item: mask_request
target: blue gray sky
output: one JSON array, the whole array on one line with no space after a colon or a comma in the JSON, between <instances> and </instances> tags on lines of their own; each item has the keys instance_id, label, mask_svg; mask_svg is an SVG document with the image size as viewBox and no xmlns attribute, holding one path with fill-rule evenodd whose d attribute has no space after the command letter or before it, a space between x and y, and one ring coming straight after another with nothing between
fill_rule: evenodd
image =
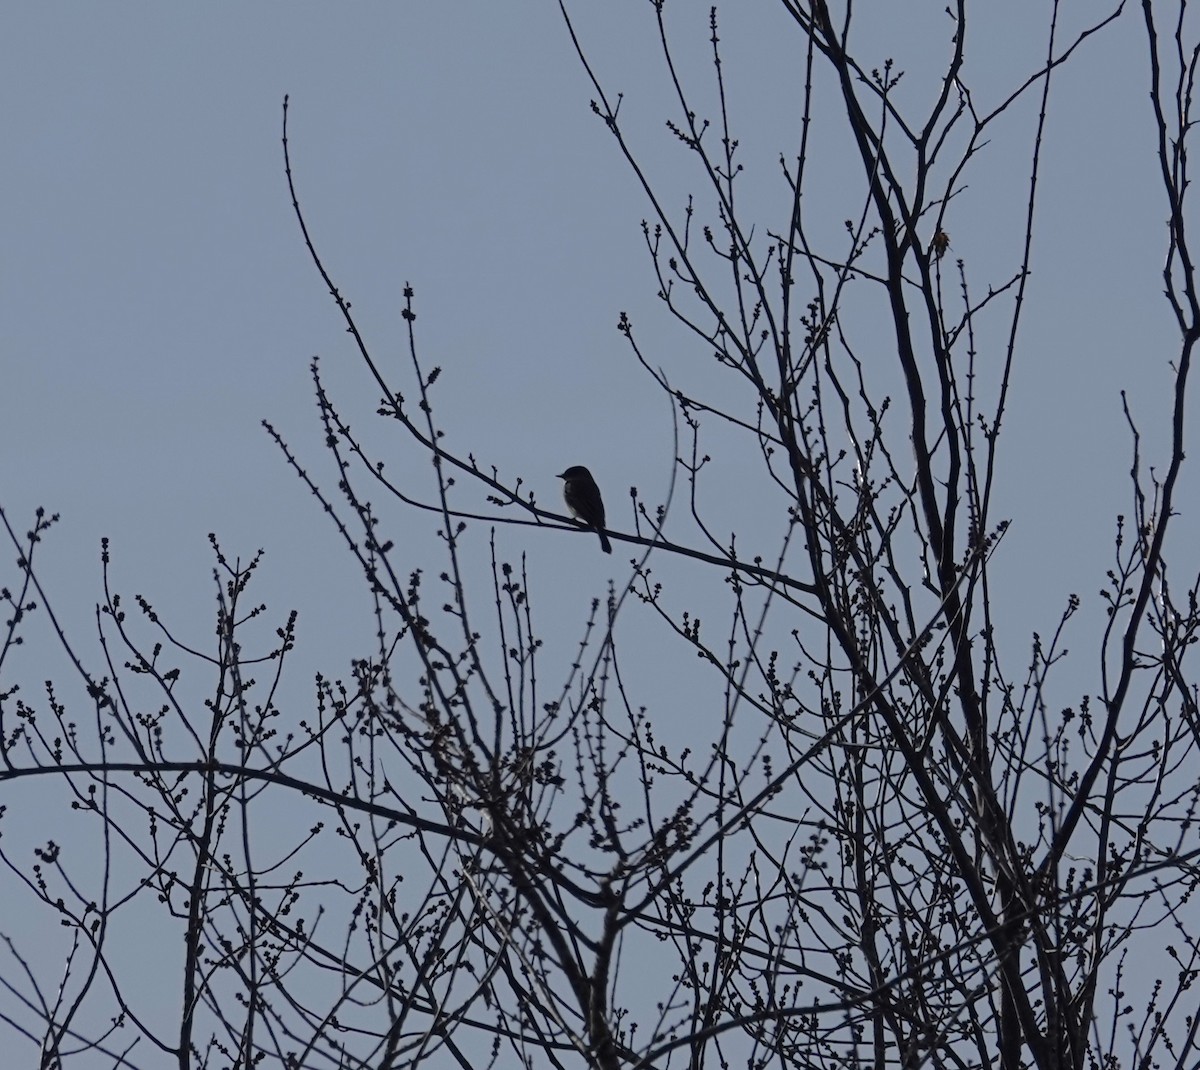
<instances>
[{"instance_id":1,"label":"blue gray sky","mask_svg":"<svg viewBox=\"0 0 1200 1070\"><path fill-rule=\"evenodd\" d=\"M404 369L399 295L406 280L416 286L422 355L446 370L438 401L453 440L553 499L566 463L589 463L607 490L615 526L629 485L661 495L670 465L669 419L614 331L618 311L629 310L655 361L680 374L706 359L659 307L637 225L648 209L588 103L591 94L554 4L265 5L252 8L27 5L6 14L3 124L5 209L0 219L0 325L5 387L0 397L0 489L14 518L40 503L64 516L45 554L74 596L88 598L99 536L108 534L129 570L168 595L207 571L209 529L242 553L264 545L282 570L335 544L257 424L271 418L308 457L320 455L307 364L316 353L362 429L375 398L301 245L284 186L279 137L282 95L291 93L296 178L316 241L378 355ZM1055 86L1024 350L1014 389L1005 491L1017 502L1044 501L1009 537L1048 550L1038 519L1066 502L1089 530L1123 508L1126 445L1116 391L1127 387L1155 420L1167 381L1153 347L1172 342L1157 275L1164 247L1137 24L1128 18L1084 48ZM775 159L792 146L795 33L765 1L724 15L722 34L748 178L766 221L786 203ZM580 23L600 75L626 98L622 113L673 205L702 185L662 125L671 115L647 4L630 0ZM1029 123L1015 121L983 156L950 229L980 291L1010 268L1014 231L1010 188L1028 172ZM1043 46L1031 23L1005 13L968 49L982 100L1036 63ZM935 3L921 17L865 27L866 52L895 56L915 101L944 43ZM701 92L707 92L706 13L674 4L671 16ZM519 533L541 558L578 551L553 535ZM830 218L839 222L855 207L831 194Z\"/></svg>"},{"instance_id":2,"label":"blue gray sky","mask_svg":"<svg viewBox=\"0 0 1200 1070\"><path fill-rule=\"evenodd\" d=\"M429 491L428 463L388 426L373 426L376 394L304 249L287 195L280 142L282 97L289 93L295 177L313 236L381 366L411 384L401 316L403 285L415 286L421 356L444 370L435 395L450 445L557 503L559 470L587 463L605 490L611 527L629 530L629 486L655 501L667 487L672 455L670 414L615 330L619 312L629 311L651 360L682 381L712 382L711 356L671 321L658 301L639 225L650 209L588 102L592 94L554 3L20 4L5 10L0 43L0 502L20 529L38 504L63 516L41 552L46 587L67 623L86 629L100 590L99 539L111 537L118 581L173 614L184 638L201 645L211 634L211 530L231 555L268 551L258 594L277 616L301 608L302 694L316 667L338 676L372 629L360 583L334 532L259 426L268 418L330 489L307 365L317 354L344 413L401 482ZM1166 209L1156 179L1141 26L1129 16L1088 43L1055 81L1044 161L1039 229L999 485L1000 509L1016 519L996 562L1012 578L1006 622L1016 635L1050 627L1073 590L1095 613L1117 513L1129 511L1129 441L1118 392L1127 389L1152 450L1166 418L1175 333L1160 295ZM784 221L788 197L776 161L795 149L799 39L768 0L726 6L721 28L752 213L767 227ZM625 92L622 116L673 211L704 185L663 123L678 114L665 85L645 0L572 5L595 67L612 92ZM1013 271L1032 136L1032 97L995 134L948 219L954 257L964 257L977 293ZM528 553L553 652L568 660L587 605L611 576L622 582L626 548L605 559L589 535L501 527L504 553ZM967 53L981 108L1034 69L1045 51L1039 12L981 11ZM922 100L947 45L942 1L863 18L863 53L880 66L889 55L907 72L902 92ZM667 5L701 98L709 98L706 5ZM748 528L743 471L717 454L708 501L730 530ZM832 229L856 212L834 155L817 163ZM393 512L397 534L412 541L412 562L437 566L430 526ZM646 650L669 642L653 620L631 605L622 626ZM58 669L32 639L21 664L33 683ZM665 651L636 673L647 682L674 656ZM764 552L777 544L778 514L765 527ZM672 533L685 543L693 534L682 516ZM475 529L482 566L486 527Z\"/></svg>"}]
</instances>

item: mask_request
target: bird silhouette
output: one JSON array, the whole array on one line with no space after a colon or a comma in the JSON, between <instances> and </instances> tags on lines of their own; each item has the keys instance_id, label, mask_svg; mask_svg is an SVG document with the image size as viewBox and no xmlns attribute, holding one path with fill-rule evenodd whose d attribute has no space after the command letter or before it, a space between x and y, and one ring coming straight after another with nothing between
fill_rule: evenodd
<instances>
[{"instance_id":1,"label":"bird silhouette","mask_svg":"<svg viewBox=\"0 0 1200 1070\"><path fill-rule=\"evenodd\" d=\"M604 552L612 554L612 547L604 531L605 523L605 511L600 491L589 470L583 466L576 465L568 468L557 476L564 480L563 495L567 506L572 515L597 532Z\"/></svg>"}]
</instances>

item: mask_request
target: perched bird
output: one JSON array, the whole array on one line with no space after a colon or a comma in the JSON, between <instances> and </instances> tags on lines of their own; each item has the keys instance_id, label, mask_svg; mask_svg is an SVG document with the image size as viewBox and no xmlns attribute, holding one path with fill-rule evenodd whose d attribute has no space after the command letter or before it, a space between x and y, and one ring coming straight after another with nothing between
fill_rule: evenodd
<instances>
[{"instance_id":1,"label":"perched bird","mask_svg":"<svg viewBox=\"0 0 1200 1070\"><path fill-rule=\"evenodd\" d=\"M588 469L583 466L576 465L569 468L557 476L565 481L563 491L566 504L571 514L598 532L604 553L612 553L612 547L603 530L605 523L605 510L599 489Z\"/></svg>"}]
</instances>

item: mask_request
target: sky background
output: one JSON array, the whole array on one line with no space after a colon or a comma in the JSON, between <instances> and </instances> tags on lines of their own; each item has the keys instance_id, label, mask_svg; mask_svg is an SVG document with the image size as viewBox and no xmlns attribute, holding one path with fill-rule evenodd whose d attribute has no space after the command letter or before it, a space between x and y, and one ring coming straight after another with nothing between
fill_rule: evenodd
<instances>
[{"instance_id":1,"label":"sky background","mask_svg":"<svg viewBox=\"0 0 1200 1070\"><path fill-rule=\"evenodd\" d=\"M603 127L588 111L589 88L554 4L445 8L431 4L231 8L32 5L6 15L2 246L0 487L14 519L41 503L64 517L45 554L72 593L85 593L101 534L144 584L192 585L206 570L208 530L243 554L264 545L281 571L308 550L325 563L334 542L258 425L268 417L310 458L320 455L307 363L317 353L345 405L366 424L375 397L304 251L285 190L279 137L282 95L291 93L296 182L317 244L376 352L406 375L399 309L404 282L415 285L422 357L445 368L439 411L453 440L554 500L566 464L589 463L606 490L615 527L628 485L661 495L671 464L668 410L635 368L615 328L618 311L629 310L652 359L671 370L705 361L657 303L638 225L648 209ZM1137 23L1127 19L1085 47L1057 84L1041 193L1044 198L1002 489L1031 509L1009 538L1033 538L1043 561L1073 538L1061 515L1039 531L1064 504L1088 529L1123 508L1128 441L1119 420L1118 390L1144 395L1146 422L1159 418L1166 376L1151 347L1172 342L1158 275L1164 249ZM767 2L726 17L722 30L750 187L771 212L784 202L777 154L790 146L795 33ZM578 13L598 71L627 98L622 114L673 207L701 185L662 123L671 116L647 5L629 0L602 20ZM1004 192L1028 172L1029 124L1014 120L976 168L950 235L979 289L1006 277L1018 235ZM1042 47L1031 13L982 25L970 57L980 100L1032 67ZM928 53L895 22L878 27L880 60L894 53L916 98ZM672 17L702 95L708 86L705 14L677 5ZM521 532L542 559L580 549L551 534ZM1085 587L1094 563L1071 551L1050 566ZM909 30L939 28L936 3ZM828 212L837 225L855 206L848 198Z\"/></svg>"},{"instance_id":2,"label":"sky background","mask_svg":"<svg viewBox=\"0 0 1200 1070\"><path fill-rule=\"evenodd\" d=\"M99 539L111 537L118 586L143 593L197 646L212 636L211 531L231 556L268 551L256 592L277 620L300 608L299 696L317 669L340 676L373 629L361 583L335 532L259 426L268 418L330 490L308 369L316 354L342 410L402 484L429 492L428 466L395 429L373 418L378 389L369 381L306 253L288 200L280 141L282 96L290 93L294 177L313 237L381 365L411 390L401 313L403 285L414 285L421 356L444 370L435 397L450 446L534 490L543 505L558 508L559 470L586 463L605 491L611 528L630 530L628 487L656 502L666 490L672 459L670 410L632 360L615 323L628 310L650 359L684 382L715 383L709 354L670 321L659 301L639 225L650 210L609 134L587 107L592 94L554 3L10 4L0 24L0 504L20 531L40 504L63 518L41 549L43 583L68 627L88 630L100 594ZM999 555L1007 626L1015 636L1051 628L1072 590L1100 620L1098 591L1111 558L1116 513L1129 511L1129 437L1119 410L1127 389L1151 451L1160 446L1177 337L1161 295L1166 211L1155 177L1142 27L1130 14L1084 46L1055 82L1030 291L1003 450L997 513L1016 519ZM721 31L752 216L779 226L788 201L777 158L793 151L801 73L798 35L772 2L727 4ZM704 186L663 122L674 116L645 0L571 5L601 80L624 95L621 117L672 210ZM1035 98L998 129L948 220L953 257L964 257L978 294L1015 269ZM503 553L530 555L534 603L564 672L590 600L625 576L626 546L605 558L590 535L500 527ZM981 109L1036 68L1044 49L1043 4L1015 4L977 11L967 65ZM863 55L907 70L901 93L916 103L929 91L950 37L943 1L897 4L861 22ZM753 543L759 518L737 459L718 456L707 491L713 514ZM687 75L709 101L707 5L668 4ZM648 615L631 605L621 627L656 658L635 670L645 685L690 663ZM816 162L810 212L827 212L832 234L858 209L836 153ZM61 669L41 621L16 668L30 685ZM428 523L392 511L394 538L411 540L411 561L437 567ZM763 550L775 547L780 516L763 512ZM717 575L710 591L687 587L701 610L725 588ZM487 528L472 529L481 564ZM688 542L684 519L669 531Z\"/></svg>"}]
</instances>

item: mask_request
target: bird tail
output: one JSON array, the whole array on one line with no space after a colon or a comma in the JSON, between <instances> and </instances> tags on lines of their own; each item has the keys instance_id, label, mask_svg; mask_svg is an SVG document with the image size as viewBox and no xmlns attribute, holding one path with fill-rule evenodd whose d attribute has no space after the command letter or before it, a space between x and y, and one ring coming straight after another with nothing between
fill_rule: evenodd
<instances>
[{"instance_id":1,"label":"bird tail","mask_svg":"<svg viewBox=\"0 0 1200 1070\"><path fill-rule=\"evenodd\" d=\"M607 537L603 531L597 531L602 545L603 552L610 554L612 553L612 547Z\"/></svg>"}]
</instances>

